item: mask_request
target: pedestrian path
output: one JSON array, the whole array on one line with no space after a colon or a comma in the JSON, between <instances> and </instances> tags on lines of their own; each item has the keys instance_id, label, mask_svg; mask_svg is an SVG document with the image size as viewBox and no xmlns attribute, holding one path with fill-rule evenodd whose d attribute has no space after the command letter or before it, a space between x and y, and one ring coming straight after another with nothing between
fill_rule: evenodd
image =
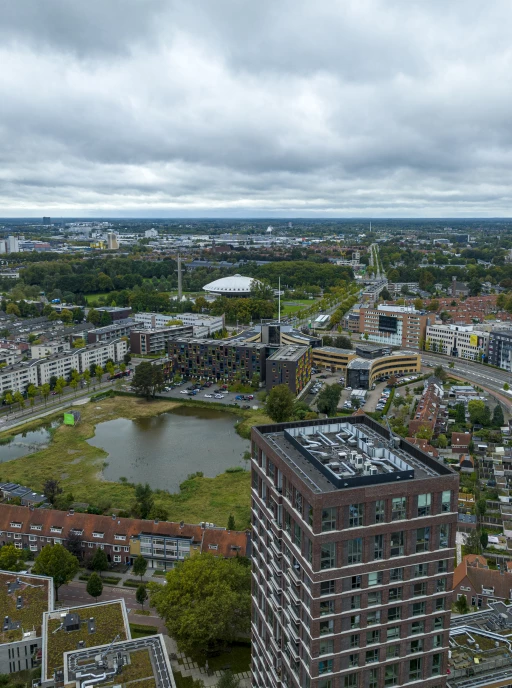
<instances>
[{"instance_id":1,"label":"pedestrian path","mask_svg":"<svg viewBox=\"0 0 512 688\"><path fill-rule=\"evenodd\" d=\"M218 682L223 673L222 671L209 672L205 667L201 667L189 657L184 654L177 651L177 647L175 641L168 636L164 636L165 642L169 655L173 672L180 672L183 677L190 677L194 680L201 680L206 688L214 688ZM251 675L249 671L234 675L240 680L240 688L251 688Z\"/></svg>"}]
</instances>

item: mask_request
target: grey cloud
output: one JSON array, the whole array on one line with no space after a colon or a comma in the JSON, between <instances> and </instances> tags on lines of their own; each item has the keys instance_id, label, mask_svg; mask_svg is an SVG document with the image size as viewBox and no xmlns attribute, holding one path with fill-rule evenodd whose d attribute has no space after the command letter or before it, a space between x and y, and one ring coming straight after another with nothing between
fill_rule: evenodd
<instances>
[{"instance_id":1,"label":"grey cloud","mask_svg":"<svg viewBox=\"0 0 512 688\"><path fill-rule=\"evenodd\" d=\"M87 4L65 0L28 1L2 4L0 13L0 211L2 215L55 210L70 214L150 214L305 215L510 215L511 202L511 53L507 34L512 7L503 0L485 6L475 0L408 4L398 0L347 0L342 3L273 2L245 3L229 0L206 3L129 0L90 0Z\"/></svg>"}]
</instances>

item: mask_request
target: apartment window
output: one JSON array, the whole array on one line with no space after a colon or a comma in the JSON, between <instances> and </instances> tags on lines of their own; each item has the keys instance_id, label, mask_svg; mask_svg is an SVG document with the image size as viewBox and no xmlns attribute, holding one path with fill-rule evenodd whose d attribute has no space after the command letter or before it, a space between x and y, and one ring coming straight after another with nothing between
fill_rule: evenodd
<instances>
[{"instance_id":1,"label":"apartment window","mask_svg":"<svg viewBox=\"0 0 512 688\"><path fill-rule=\"evenodd\" d=\"M391 545L390 556L393 557L403 556L404 552L404 534L402 531L398 531L391 534Z\"/></svg>"},{"instance_id":2,"label":"apartment window","mask_svg":"<svg viewBox=\"0 0 512 688\"><path fill-rule=\"evenodd\" d=\"M334 530L336 529L336 507L331 507L322 509L322 514L321 531L324 532Z\"/></svg>"},{"instance_id":3,"label":"apartment window","mask_svg":"<svg viewBox=\"0 0 512 688\"><path fill-rule=\"evenodd\" d=\"M319 628L320 635L324 635L333 633L334 631L334 620L331 619L329 620L320 621Z\"/></svg>"},{"instance_id":4,"label":"apartment window","mask_svg":"<svg viewBox=\"0 0 512 688\"><path fill-rule=\"evenodd\" d=\"M332 654L334 650L334 643L333 639L324 639L326 640L321 640L319 644L319 654L322 655L328 654Z\"/></svg>"},{"instance_id":5,"label":"apartment window","mask_svg":"<svg viewBox=\"0 0 512 688\"><path fill-rule=\"evenodd\" d=\"M443 636L440 634L438 634L433 637L433 648L437 648L442 647L443 641Z\"/></svg>"},{"instance_id":6,"label":"apartment window","mask_svg":"<svg viewBox=\"0 0 512 688\"><path fill-rule=\"evenodd\" d=\"M94 538L102 538L104 537L104 533L102 532L93 532L92 534Z\"/></svg>"},{"instance_id":7,"label":"apartment window","mask_svg":"<svg viewBox=\"0 0 512 688\"><path fill-rule=\"evenodd\" d=\"M329 581L325 581L321 582L320 587L320 595L323 596L330 595L335 593L335 582L336 581L333 580Z\"/></svg>"},{"instance_id":8,"label":"apartment window","mask_svg":"<svg viewBox=\"0 0 512 688\"><path fill-rule=\"evenodd\" d=\"M438 561L438 572L439 574L448 572L448 560L442 560Z\"/></svg>"},{"instance_id":9,"label":"apartment window","mask_svg":"<svg viewBox=\"0 0 512 688\"><path fill-rule=\"evenodd\" d=\"M378 662L379 660L379 650L375 648L375 649L368 650L366 651L365 662L366 664Z\"/></svg>"},{"instance_id":10,"label":"apartment window","mask_svg":"<svg viewBox=\"0 0 512 688\"><path fill-rule=\"evenodd\" d=\"M446 590L446 578L442 578L437 580L436 585L436 592L438 593L447 591Z\"/></svg>"},{"instance_id":11,"label":"apartment window","mask_svg":"<svg viewBox=\"0 0 512 688\"><path fill-rule=\"evenodd\" d=\"M62 532L62 528L60 527L51 526L50 528L50 532L55 533L60 533Z\"/></svg>"},{"instance_id":12,"label":"apartment window","mask_svg":"<svg viewBox=\"0 0 512 688\"><path fill-rule=\"evenodd\" d=\"M427 494L422 494L418 495L418 517L426 516L431 514L431 494L429 493Z\"/></svg>"},{"instance_id":13,"label":"apartment window","mask_svg":"<svg viewBox=\"0 0 512 688\"><path fill-rule=\"evenodd\" d=\"M425 613L425 602L417 602L412 605L412 616L424 615Z\"/></svg>"},{"instance_id":14,"label":"apartment window","mask_svg":"<svg viewBox=\"0 0 512 688\"><path fill-rule=\"evenodd\" d=\"M351 589L357 589L361 588L362 581L362 577L361 575L351 576Z\"/></svg>"},{"instance_id":15,"label":"apartment window","mask_svg":"<svg viewBox=\"0 0 512 688\"><path fill-rule=\"evenodd\" d=\"M368 585L369 587L382 584L382 572L373 572L369 574L368 575Z\"/></svg>"},{"instance_id":16,"label":"apartment window","mask_svg":"<svg viewBox=\"0 0 512 688\"><path fill-rule=\"evenodd\" d=\"M421 583L417 583L413 585L413 596L424 596L426 593L426 584L427 583L423 582Z\"/></svg>"},{"instance_id":17,"label":"apartment window","mask_svg":"<svg viewBox=\"0 0 512 688\"><path fill-rule=\"evenodd\" d=\"M348 558L347 560L348 564L362 563L362 538L356 538L352 540L349 540L347 544L348 552Z\"/></svg>"},{"instance_id":18,"label":"apartment window","mask_svg":"<svg viewBox=\"0 0 512 688\"><path fill-rule=\"evenodd\" d=\"M364 508L364 504L354 504L349 506L349 527L358 527L363 525Z\"/></svg>"},{"instance_id":19,"label":"apartment window","mask_svg":"<svg viewBox=\"0 0 512 688\"><path fill-rule=\"evenodd\" d=\"M21 533L15 533L14 535L14 539L21 539L22 537Z\"/></svg>"},{"instance_id":20,"label":"apartment window","mask_svg":"<svg viewBox=\"0 0 512 688\"><path fill-rule=\"evenodd\" d=\"M402 520L406 518L406 497L397 497L392 499L392 521L398 520Z\"/></svg>"},{"instance_id":21,"label":"apartment window","mask_svg":"<svg viewBox=\"0 0 512 688\"><path fill-rule=\"evenodd\" d=\"M399 567L401 568L394 568L390 569L390 582L395 582L404 580L403 579L403 568Z\"/></svg>"},{"instance_id":22,"label":"apartment window","mask_svg":"<svg viewBox=\"0 0 512 688\"><path fill-rule=\"evenodd\" d=\"M358 667L359 665L359 653L353 653L349 654L348 662L348 666L349 668Z\"/></svg>"},{"instance_id":23,"label":"apartment window","mask_svg":"<svg viewBox=\"0 0 512 688\"><path fill-rule=\"evenodd\" d=\"M382 601L382 594L380 590L378 591L372 591L368 593L368 606L371 606L380 605Z\"/></svg>"},{"instance_id":24,"label":"apartment window","mask_svg":"<svg viewBox=\"0 0 512 688\"><path fill-rule=\"evenodd\" d=\"M37 536L33 535L30 535L29 537L29 541L32 542L36 542L37 540Z\"/></svg>"},{"instance_id":25,"label":"apartment window","mask_svg":"<svg viewBox=\"0 0 512 688\"><path fill-rule=\"evenodd\" d=\"M384 536L382 534L374 536L374 560L378 560L383 558Z\"/></svg>"},{"instance_id":26,"label":"apartment window","mask_svg":"<svg viewBox=\"0 0 512 688\"><path fill-rule=\"evenodd\" d=\"M374 668L375 669L371 669L368 675L368 688L380 688L379 685L378 669Z\"/></svg>"},{"instance_id":27,"label":"apartment window","mask_svg":"<svg viewBox=\"0 0 512 688\"><path fill-rule=\"evenodd\" d=\"M394 601L401 600L402 598L402 588L400 587L389 588L389 602Z\"/></svg>"},{"instance_id":28,"label":"apartment window","mask_svg":"<svg viewBox=\"0 0 512 688\"><path fill-rule=\"evenodd\" d=\"M422 577L427 576L428 569L428 565L425 563L421 564L419 564L414 566L413 573L413 577L417 578L418 577Z\"/></svg>"},{"instance_id":29,"label":"apartment window","mask_svg":"<svg viewBox=\"0 0 512 688\"><path fill-rule=\"evenodd\" d=\"M384 674L384 685L385 687L398 685L399 667L398 663L397 664L389 665L385 667Z\"/></svg>"},{"instance_id":30,"label":"apartment window","mask_svg":"<svg viewBox=\"0 0 512 688\"><path fill-rule=\"evenodd\" d=\"M423 640L424 639L421 638L413 640L410 643L410 654L414 653L423 652Z\"/></svg>"},{"instance_id":31,"label":"apartment window","mask_svg":"<svg viewBox=\"0 0 512 688\"><path fill-rule=\"evenodd\" d=\"M360 628L360 620L361 618L359 614L355 615L352 615L351 618L350 627L351 629L355 629Z\"/></svg>"},{"instance_id":32,"label":"apartment window","mask_svg":"<svg viewBox=\"0 0 512 688\"><path fill-rule=\"evenodd\" d=\"M416 530L416 553L424 552L429 551L430 547L430 527L424 527Z\"/></svg>"},{"instance_id":33,"label":"apartment window","mask_svg":"<svg viewBox=\"0 0 512 688\"><path fill-rule=\"evenodd\" d=\"M445 609L445 598L440 598L435 601L435 611L441 611Z\"/></svg>"},{"instance_id":34,"label":"apartment window","mask_svg":"<svg viewBox=\"0 0 512 688\"><path fill-rule=\"evenodd\" d=\"M383 500L378 500L375 504L375 523L381 523L385 521L385 501Z\"/></svg>"},{"instance_id":35,"label":"apartment window","mask_svg":"<svg viewBox=\"0 0 512 688\"><path fill-rule=\"evenodd\" d=\"M399 657L400 653L400 646L398 645L394 645L386 647L386 660L387 660Z\"/></svg>"},{"instance_id":36,"label":"apartment window","mask_svg":"<svg viewBox=\"0 0 512 688\"><path fill-rule=\"evenodd\" d=\"M330 542L321 544L321 559L320 564L321 570L332 568L334 568L336 564L335 559L335 543Z\"/></svg>"},{"instance_id":37,"label":"apartment window","mask_svg":"<svg viewBox=\"0 0 512 688\"><path fill-rule=\"evenodd\" d=\"M358 634L351 634L350 637L350 648L358 648L360 645L360 635Z\"/></svg>"},{"instance_id":38,"label":"apartment window","mask_svg":"<svg viewBox=\"0 0 512 688\"><path fill-rule=\"evenodd\" d=\"M267 457L267 472L266 470L267 475L271 480L271 482L274 482L275 474L275 467L273 463Z\"/></svg>"},{"instance_id":39,"label":"apartment window","mask_svg":"<svg viewBox=\"0 0 512 688\"><path fill-rule=\"evenodd\" d=\"M352 595L350 599L350 608L353 609L359 609L361 606L361 595Z\"/></svg>"},{"instance_id":40,"label":"apartment window","mask_svg":"<svg viewBox=\"0 0 512 688\"><path fill-rule=\"evenodd\" d=\"M387 641L396 639L400 638L400 627L398 626L393 626L395 627L391 627L387 628L386 635L386 639ZM389 619L389 614L388 616L388 621Z\"/></svg>"},{"instance_id":41,"label":"apartment window","mask_svg":"<svg viewBox=\"0 0 512 688\"><path fill-rule=\"evenodd\" d=\"M380 641L380 631L378 630L371 630L373 631L368 631L366 635L366 644L368 645L381 642Z\"/></svg>"},{"instance_id":42,"label":"apartment window","mask_svg":"<svg viewBox=\"0 0 512 688\"><path fill-rule=\"evenodd\" d=\"M444 628L444 617L440 616L442 617L435 617L434 620L434 628L435 630L439 630Z\"/></svg>"},{"instance_id":43,"label":"apartment window","mask_svg":"<svg viewBox=\"0 0 512 688\"><path fill-rule=\"evenodd\" d=\"M333 614L335 610L335 605L334 600L329 600L327 601L321 601L320 604L320 614L321 616Z\"/></svg>"},{"instance_id":44,"label":"apartment window","mask_svg":"<svg viewBox=\"0 0 512 688\"><path fill-rule=\"evenodd\" d=\"M302 532L300 526L296 523L294 523L294 536L293 540L295 545L300 549L301 548L302 540Z\"/></svg>"},{"instance_id":45,"label":"apartment window","mask_svg":"<svg viewBox=\"0 0 512 688\"><path fill-rule=\"evenodd\" d=\"M22 524L21 522L10 522L10 526L13 528L21 528Z\"/></svg>"},{"instance_id":46,"label":"apartment window","mask_svg":"<svg viewBox=\"0 0 512 688\"><path fill-rule=\"evenodd\" d=\"M422 658L415 658L409 661L409 680L414 681L412 680L417 680L422 678Z\"/></svg>"},{"instance_id":47,"label":"apartment window","mask_svg":"<svg viewBox=\"0 0 512 688\"><path fill-rule=\"evenodd\" d=\"M357 688L358 682L358 674L353 674L351 675L345 676L344 681L344 688Z\"/></svg>"},{"instance_id":48,"label":"apartment window","mask_svg":"<svg viewBox=\"0 0 512 688\"><path fill-rule=\"evenodd\" d=\"M449 524L442 524L440 527L440 531L439 548L448 548L449 546Z\"/></svg>"},{"instance_id":49,"label":"apartment window","mask_svg":"<svg viewBox=\"0 0 512 688\"><path fill-rule=\"evenodd\" d=\"M369 611L367 614L367 626L378 624L380 623L380 618L381 614L379 609L374 611Z\"/></svg>"},{"instance_id":50,"label":"apartment window","mask_svg":"<svg viewBox=\"0 0 512 688\"><path fill-rule=\"evenodd\" d=\"M32 530L41 531L42 529L42 525L36 524L34 524L30 526L31 531Z\"/></svg>"},{"instance_id":51,"label":"apartment window","mask_svg":"<svg viewBox=\"0 0 512 688\"><path fill-rule=\"evenodd\" d=\"M442 493L441 504L441 508L442 512L449 512L451 509L451 491L443 491Z\"/></svg>"},{"instance_id":52,"label":"apartment window","mask_svg":"<svg viewBox=\"0 0 512 688\"><path fill-rule=\"evenodd\" d=\"M126 538L126 536L125 535L115 534L114 539L116 540L120 540L124 541Z\"/></svg>"},{"instance_id":53,"label":"apartment window","mask_svg":"<svg viewBox=\"0 0 512 688\"><path fill-rule=\"evenodd\" d=\"M440 675L441 673L442 661L442 655L440 654L435 654L433 655L432 656L432 664L431 675Z\"/></svg>"},{"instance_id":54,"label":"apartment window","mask_svg":"<svg viewBox=\"0 0 512 688\"><path fill-rule=\"evenodd\" d=\"M331 673L332 671L333 665L333 661L334 660L331 659L327 660L323 660L319 662L318 666L319 674L321 675L327 673Z\"/></svg>"},{"instance_id":55,"label":"apartment window","mask_svg":"<svg viewBox=\"0 0 512 688\"><path fill-rule=\"evenodd\" d=\"M301 493L296 490L295 491L295 497L294 506L297 511L302 514L303 508L303 498Z\"/></svg>"},{"instance_id":56,"label":"apartment window","mask_svg":"<svg viewBox=\"0 0 512 688\"><path fill-rule=\"evenodd\" d=\"M393 607L388 609L388 622L393 621L395 621L401 619L401 607Z\"/></svg>"},{"instance_id":57,"label":"apartment window","mask_svg":"<svg viewBox=\"0 0 512 688\"><path fill-rule=\"evenodd\" d=\"M332 683L331 679L322 679L318 684L318 688L332 688Z\"/></svg>"}]
</instances>

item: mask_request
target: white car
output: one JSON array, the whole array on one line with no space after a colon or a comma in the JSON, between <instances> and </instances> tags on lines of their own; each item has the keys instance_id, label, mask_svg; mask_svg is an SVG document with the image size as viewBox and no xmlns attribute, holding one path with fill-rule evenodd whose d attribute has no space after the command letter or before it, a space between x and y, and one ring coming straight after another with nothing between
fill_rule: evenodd
<instances>
[{"instance_id":1,"label":"white car","mask_svg":"<svg viewBox=\"0 0 512 688\"><path fill-rule=\"evenodd\" d=\"M186 390L180 390L180 393L183 394L188 394L188 391Z\"/></svg>"},{"instance_id":2,"label":"white car","mask_svg":"<svg viewBox=\"0 0 512 688\"><path fill-rule=\"evenodd\" d=\"M215 398L218 399L223 399L224 397L224 395L220 394L215 394Z\"/></svg>"},{"instance_id":3,"label":"white car","mask_svg":"<svg viewBox=\"0 0 512 688\"><path fill-rule=\"evenodd\" d=\"M213 395L209 393L207 393L203 396L206 398L213 398Z\"/></svg>"}]
</instances>

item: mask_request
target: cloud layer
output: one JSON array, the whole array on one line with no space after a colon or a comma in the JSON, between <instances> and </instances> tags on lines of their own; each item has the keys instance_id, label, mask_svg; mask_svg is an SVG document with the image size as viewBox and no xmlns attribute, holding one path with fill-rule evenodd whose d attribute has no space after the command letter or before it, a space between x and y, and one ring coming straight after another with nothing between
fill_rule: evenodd
<instances>
[{"instance_id":1,"label":"cloud layer","mask_svg":"<svg viewBox=\"0 0 512 688\"><path fill-rule=\"evenodd\" d=\"M0 215L62 215L219 216L507 216L512 214L512 47L509 36L512 6L507 0L485 3L475 0L408 2L401 0L348 0L317 3L288 0L245 3L234 0L207 2L156 0L25 1L0 5Z\"/></svg>"}]
</instances>

